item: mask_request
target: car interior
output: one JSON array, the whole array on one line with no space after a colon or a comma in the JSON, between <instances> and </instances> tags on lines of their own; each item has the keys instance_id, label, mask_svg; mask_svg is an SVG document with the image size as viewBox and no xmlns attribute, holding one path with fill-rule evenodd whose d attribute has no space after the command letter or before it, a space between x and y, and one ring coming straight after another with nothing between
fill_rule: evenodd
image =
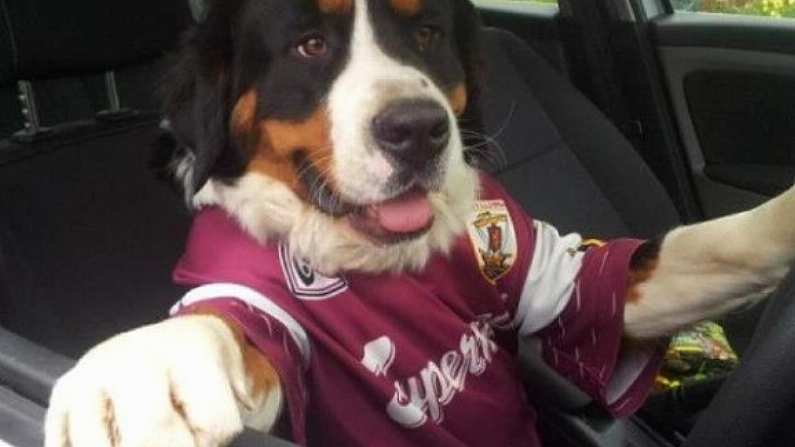
<instances>
[{"instance_id":1,"label":"car interior","mask_svg":"<svg viewBox=\"0 0 795 447\"><path fill-rule=\"evenodd\" d=\"M533 217L553 223L561 230L603 239L625 236L652 238L677 225L744 210L791 186L795 172L795 20L675 11L669 0L559 0L559 4L500 0L477 0L485 26L483 52L486 67L482 106L486 131L477 143L482 168L494 174ZM197 2L182 0L96 1L0 0L0 369L0 446L30 447L43 445L42 424L52 384L91 346L117 333L164 319L170 306L185 292L171 283L171 270L181 253L191 218L179 194L149 168L155 142L161 137L158 83L182 32L202 13ZM548 446L794 445L792 429L785 429L795 401L788 346L795 347L794 318L786 283L767 303L733 313L721 321L742 364L729 378L689 392L655 394L641 412L626 420L614 420L591 403L589 398L545 367L529 339L520 353L528 391L542 397L541 432ZM291 445L289 441L249 432L232 445Z\"/></svg>"}]
</instances>

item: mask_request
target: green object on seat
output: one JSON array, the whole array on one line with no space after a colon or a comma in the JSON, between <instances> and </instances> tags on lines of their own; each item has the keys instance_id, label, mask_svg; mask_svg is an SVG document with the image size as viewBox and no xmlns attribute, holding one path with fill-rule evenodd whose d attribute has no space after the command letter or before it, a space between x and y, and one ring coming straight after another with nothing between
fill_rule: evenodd
<instances>
[{"instance_id":1,"label":"green object on seat","mask_svg":"<svg viewBox=\"0 0 795 447\"><path fill-rule=\"evenodd\" d=\"M681 332L673 337L667 351L662 369L657 379L657 386L660 391L673 390L696 383L708 381L723 377L735 369L739 363L739 358L729 343L722 327L717 323L710 321L704 321L687 330Z\"/></svg>"}]
</instances>

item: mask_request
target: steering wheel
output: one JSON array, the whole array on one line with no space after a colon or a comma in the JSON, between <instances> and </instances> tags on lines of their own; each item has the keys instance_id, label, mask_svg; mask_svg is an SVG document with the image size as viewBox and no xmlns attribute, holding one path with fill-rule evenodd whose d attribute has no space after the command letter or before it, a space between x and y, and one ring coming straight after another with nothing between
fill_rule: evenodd
<instances>
[{"instance_id":1,"label":"steering wheel","mask_svg":"<svg viewBox=\"0 0 795 447\"><path fill-rule=\"evenodd\" d=\"M795 413L795 268L768 299L768 304L758 324L750 345L743 358L740 366L727 380L706 410L702 414L685 442L684 447L720 446L729 447L773 446L795 446L795 430L792 425L792 418Z\"/></svg>"}]
</instances>

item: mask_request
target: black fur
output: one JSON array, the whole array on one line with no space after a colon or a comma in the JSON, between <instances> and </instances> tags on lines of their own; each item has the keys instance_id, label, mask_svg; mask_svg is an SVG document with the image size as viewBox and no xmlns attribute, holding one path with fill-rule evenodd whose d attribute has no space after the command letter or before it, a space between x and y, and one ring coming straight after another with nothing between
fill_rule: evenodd
<instances>
[{"instance_id":1,"label":"black fur","mask_svg":"<svg viewBox=\"0 0 795 447\"><path fill-rule=\"evenodd\" d=\"M454 13L456 25L455 38L460 57L466 74L468 103L467 107L459 120L460 127L468 132L463 137L465 146L480 145L485 144L482 137L486 132L483 120L481 98L484 93L486 70L483 53L482 40L482 22L480 16L470 0L454 2ZM484 158L488 160L483 151L465 151L465 159L471 164L476 165Z\"/></svg>"},{"instance_id":2,"label":"black fur","mask_svg":"<svg viewBox=\"0 0 795 447\"><path fill-rule=\"evenodd\" d=\"M177 157L189 152L195 156L192 172L183 182L189 198L211 177L231 181L242 175L251 156L244 141L237 141L230 133L229 124L232 111L239 98L253 87L258 92L257 121L266 118L301 121L315 111L346 62L353 15L320 15L313 0L208 0L206 19L187 33L163 87L165 111L174 138L162 140L159 164L168 164L163 153L169 151ZM466 80L469 98L468 107L461 121L468 130L482 132L478 103L482 69L478 32L480 25L475 8L468 0L429 0L420 16L409 19L387 14L388 2L384 0L371 0L373 14L383 15L376 18L380 36L390 34L396 37L381 44L395 57L419 67L444 89ZM327 56L309 62L294 56L294 46L301 37L317 29L328 39L329 51ZM437 47L419 52L407 27L414 29L430 22L444 32Z\"/></svg>"}]
</instances>

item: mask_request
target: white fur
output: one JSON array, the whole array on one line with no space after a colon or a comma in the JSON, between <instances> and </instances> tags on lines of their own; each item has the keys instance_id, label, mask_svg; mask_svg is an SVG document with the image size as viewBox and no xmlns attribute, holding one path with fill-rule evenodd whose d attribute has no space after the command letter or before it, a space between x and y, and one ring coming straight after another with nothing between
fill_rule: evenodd
<instances>
[{"instance_id":1,"label":"white fur","mask_svg":"<svg viewBox=\"0 0 795 447\"><path fill-rule=\"evenodd\" d=\"M110 432L115 427L124 447L163 445L175 447L211 446L224 445L243 430L244 425L260 430L270 430L282 409L282 392L278 386L269 393L254 395L251 379L246 375L241 351L230 329L217 318L206 316L188 316L145 327L114 337L89 351L76 366L58 381L53 392L45 425L46 447L88 446L97 447L111 447ZM182 417L171 402L173 394L181 404L186 417Z\"/></svg>"},{"instance_id":2,"label":"white fur","mask_svg":"<svg viewBox=\"0 0 795 447\"><path fill-rule=\"evenodd\" d=\"M456 119L446 97L428 76L416 68L404 64L388 56L378 45L368 9L368 1L356 0L354 24L350 47L351 52L346 66L332 85L328 99L328 105L332 125L333 163L332 174L339 192L350 202L364 205L389 199L384 190L385 183L394 170L371 139L370 124L375 116L389 103L398 99L430 99L447 109L449 120L455 127ZM453 138L444 156L449 157L461 150L461 138ZM440 165L444 167L447 163L443 161ZM454 134L459 134L456 128Z\"/></svg>"},{"instance_id":3,"label":"white fur","mask_svg":"<svg viewBox=\"0 0 795 447\"><path fill-rule=\"evenodd\" d=\"M327 275L333 275L346 270L355 270L372 273L421 269L434 252L447 253L456 235L465 231L465 222L473 207L479 185L477 173L463 162L462 152L453 153L451 165L441 192L430 194L435 220L428 233L414 240L388 245L377 244L349 228L345 220L332 218L302 201L284 184L257 173L246 174L232 186L211 180L195 197L194 206L218 205L235 217L247 232L263 243L268 240L287 240L294 255L306 260L317 270Z\"/></svg>"},{"instance_id":4,"label":"white fur","mask_svg":"<svg viewBox=\"0 0 795 447\"><path fill-rule=\"evenodd\" d=\"M171 168L174 173L174 175L179 181L184 193L185 203L190 204L192 201L195 194L194 187L194 169L196 158L194 154L190 152L186 152L183 157L172 162Z\"/></svg>"},{"instance_id":5,"label":"white fur","mask_svg":"<svg viewBox=\"0 0 795 447\"><path fill-rule=\"evenodd\" d=\"M303 361L303 368L308 368L311 357L311 346L308 335L299 322L277 304L261 293L251 288L237 284L229 283L213 283L197 287L186 293L180 301L171 308L170 315L177 315L184 308L221 298L234 298L280 322L287 330L301 353Z\"/></svg>"},{"instance_id":6,"label":"white fur","mask_svg":"<svg viewBox=\"0 0 795 447\"><path fill-rule=\"evenodd\" d=\"M795 187L759 207L752 210L699 224L681 227L669 233L662 242L658 264L650 280L639 286L640 298L627 304L625 312L626 332L635 337L651 337L668 334L682 327L757 300L773 289L787 273L795 257Z\"/></svg>"}]
</instances>

